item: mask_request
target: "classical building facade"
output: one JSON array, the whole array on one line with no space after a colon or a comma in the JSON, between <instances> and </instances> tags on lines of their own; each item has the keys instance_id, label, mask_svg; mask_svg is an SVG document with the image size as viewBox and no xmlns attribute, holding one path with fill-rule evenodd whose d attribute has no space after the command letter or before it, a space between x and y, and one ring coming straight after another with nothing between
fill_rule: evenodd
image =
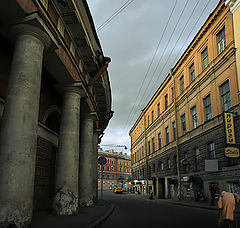
<instances>
[{"instance_id":1,"label":"classical building facade","mask_svg":"<svg viewBox=\"0 0 240 228\"><path fill-rule=\"evenodd\" d=\"M226 6L229 6L230 8L230 10L233 16L233 21L234 39L236 51L236 64L238 79L238 88L240 91L240 32L239 28L240 24L240 0L226 0L225 2ZM240 93L238 90L238 94L240 98Z\"/></svg>"},{"instance_id":2,"label":"classical building facade","mask_svg":"<svg viewBox=\"0 0 240 228\"><path fill-rule=\"evenodd\" d=\"M233 30L233 16L228 7L226 7L224 1L220 1L218 5L208 18L183 54L159 88L143 110L130 131L131 141L132 170L133 178L143 182L138 186L141 192L148 192L151 188L159 198L174 198L180 196L189 199L194 198L196 191L200 191L206 198L210 197L209 186L214 183L217 192L224 190L240 193L240 173L239 152L240 134L238 84L236 65L236 51Z\"/></svg>"},{"instance_id":3,"label":"classical building facade","mask_svg":"<svg viewBox=\"0 0 240 228\"><path fill-rule=\"evenodd\" d=\"M104 156L106 158L107 162L106 164L102 166L98 164L98 190L101 190L101 178L103 181L103 190L113 190L116 188L120 187L127 191L128 190L130 189L131 185L131 173L131 161L130 156L125 153L120 152L116 152L113 150L107 150L105 151L100 148L99 147L98 153L98 157ZM101 167L103 169L103 173L101 171ZM102 174L103 174L103 178L102 179Z\"/></svg>"},{"instance_id":4,"label":"classical building facade","mask_svg":"<svg viewBox=\"0 0 240 228\"><path fill-rule=\"evenodd\" d=\"M58 215L70 215L78 213L78 207L92 205L96 199L97 179L97 145L113 113L111 109L111 92L107 68L111 58L104 57L95 29L93 21L86 1L30 0L10 0L1 3L0 12L0 110L1 127L0 138L0 227L27 227L31 222L33 211L39 209L53 210Z\"/></svg>"}]
</instances>

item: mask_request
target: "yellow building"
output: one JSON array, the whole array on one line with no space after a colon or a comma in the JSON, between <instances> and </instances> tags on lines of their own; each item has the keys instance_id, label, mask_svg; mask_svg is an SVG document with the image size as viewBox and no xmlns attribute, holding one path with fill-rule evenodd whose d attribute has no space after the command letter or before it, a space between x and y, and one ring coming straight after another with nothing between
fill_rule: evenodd
<instances>
[{"instance_id":1,"label":"yellow building","mask_svg":"<svg viewBox=\"0 0 240 228\"><path fill-rule=\"evenodd\" d=\"M238 88L240 88L240 28L240 1L238 0L226 0L225 2L226 6L229 6L230 8L231 13L233 14L233 23L234 37L236 52L236 63L238 79ZM238 94L240 97L240 93L238 90Z\"/></svg>"},{"instance_id":2,"label":"yellow building","mask_svg":"<svg viewBox=\"0 0 240 228\"><path fill-rule=\"evenodd\" d=\"M234 46L233 25L233 18L229 8L225 6L224 1L221 1L206 21L183 54L159 88L143 110L130 131L131 140L132 170L133 179L144 180L143 192L151 190L160 198L173 198L177 196L179 191L186 198L193 198L196 191L200 190L206 199L209 195L209 185L214 184L217 192L222 189L239 192L240 180L239 163L238 158L230 158L225 155L225 148L229 148L225 138L225 131L223 117L223 112L231 112L235 129L235 142L232 146L234 151L238 152L239 142L239 99L237 95L239 90L236 69L236 50ZM181 191L177 190L181 183Z\"/></svg>"}]
</instances>

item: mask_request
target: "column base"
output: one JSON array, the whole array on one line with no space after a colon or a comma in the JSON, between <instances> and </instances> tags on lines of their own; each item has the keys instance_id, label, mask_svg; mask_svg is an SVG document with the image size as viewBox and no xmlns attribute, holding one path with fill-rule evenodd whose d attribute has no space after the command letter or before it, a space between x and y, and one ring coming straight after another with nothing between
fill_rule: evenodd
<instances>
[{"instance_id":1,"label":"column base","mask_svg":"<svg viewBox=\"0 0 240 228\"><path fill-rule=\"evenodd\" d=\"M30 220L25 218L21 218L18 214L9 214L5 216L3 217L5 217L5 221L0 221L0 228L26 228L30 227L31 220L30 222Z\"/></svg>"},{"instance_id":2,"label":"column base","mask_svg":"<svg viewBox=\"0 0 240 228\"><path fill-rule=\"evenodd\" d=\"M53 213L57 214L58 215L73 215L78 213L78 198L77 194L64 187L60 189L59 189L55 196L53 204Z\"/></svg>"},{"instance_id":3,"label":"column base","mask_svg":"<svg viewBox=\"0 0 240 228\"><path fill-rule=\"evenodd\" d=\"M93 199L92 199L88 197L83 197L85 198L81 198L79 202L80 207L93 207L94 206L94 202Z\"/></svg>"}]
</instances>

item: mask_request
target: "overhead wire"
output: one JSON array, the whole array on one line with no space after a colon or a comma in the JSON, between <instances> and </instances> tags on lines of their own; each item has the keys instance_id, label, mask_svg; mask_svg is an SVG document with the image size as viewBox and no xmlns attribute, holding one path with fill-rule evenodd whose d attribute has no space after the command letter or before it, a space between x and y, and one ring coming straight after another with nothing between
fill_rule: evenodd
<instances>
[{"instance_id":1,"label":"overhead wire","mask_svg":"<svg viewBox=\"0 0 240 228\"><path fill-rule=\"evenodd\" d=\"M160 44L161 44L162 40L167 28L172 16L175 9L176 8L177 0L176 0L169 16L168 20L162 33L161 38L160 38L157 46L153 56L151 60L146 73L145 74L144 78L142 82L134 103L134 104L128 116L126 123L124 125L124 130L122 135L121 138L122 140L123 135L128 124L129 119L135 107L136 103L141 91L147 77L151 67L153 63L159 48Z\"/></svg>"},{"instance_id":2,"label":"overhead wire","mask_svg":"<svg viewBox=\"0 0 240 228\"><path fill-rule=\"evenodd\" d=\"M188 40L191 34L195 27L196 27L197 23L202 16L205 11L207 7L210 2L210 0L209 0L202 11L195 23L187 38L181 47L181 48L177 55L176 56L176 57L173 63L175 63L179 55L182 51L183 47L187 44L186 43ZM165 64L162 69L161 73L158 75L161 76L161 74L166 65L166 62L167 64L169 58L177 43L176 41L175 45L170 54L168 57L167 62L166 60ZM198 4L199 3L197 3L194 8L191 14L192 15L195 9ZM155 80L154 85L156 85L157 81L160 78L158 77L156 81ZM182 34L187 24L186 23L181 33ZM180 39L181 35L180 35L178 40ZM150 90L153 91L151 90L155 87L153 86L154 87ZM150 95L149 93L148 97ZM129 124L128 128L130 126Z\"/></svg>"},{"instance_id":3,"label":"overhead wire","mask_svg":"<svg viewBox=\"0 0 240 228\"><path fill-rule=\"evenodd\" d=\"M183 48L186 44L188 40L191 35L192 32L196 26L199 20L202 16L208 5L211 1L212 0L209 0L202 11L200 15L196 21L189 34L187 38L181 47L181 48L177 55L176 56L176 57L171 65L173 65L179 57L179 55L182 51ZM165 63L160 73L159 72L159 77L155 80L154 84L155 86L157 82L163 71L163 70L166 66L169 59L170 55L169 55L166 62ZM152 90L156 91L154 90L156 90L156 87L155 89L153 85ZM172 50L173 51L176 45L176 43L174 47ZM150 95L149 93L148 98ZM172 53L173 52L169 53L172 54ZM184 29L183 30L184 32Z\"/></svg>"},{"instance_id":4,"label":"overhead wire","mask_svg":"<svg viewBox=\"0 0 240 228\"><path fill-rule=\"evenodd\" d=\"M195 6L192 11L192 12L186 21L185 25L184 26L181 33L180 34L176 42L175 43L175 44L170 53L168 56L168 57L165 62L165 63L160 72L158 75L159 76L163 75L162 74L162 72L164 72L165 67L166 67L170 57L175 49L176 46L182 35L185 30L185 29L189 22L191 18L192 17L195 10L200 1L201 0L198 0ZM153 84L153 85L157 85L156 84L159 79L159 78L158 76ZM152 89L155 87L153 86L151 90L150 91L150 92L146 98L149 98L151 94ZM172 67L172 64L171 65Z\"/></svg>"},{"instance_id":5,"label":"overhead wire","mask_svg":"<svg viewBox=\"0 0 240 228\"><path fill-rule=\"evenodd\" d=\"M117 10L107 19L97 28L97 31L100 31L102 29L109 23L118 15L134 1L135 0L129 0L126 2Z\"/></svg>"},{"instance_id":6,"label":"overhead wire","mask_svg":"<svg viewBox=\"0 0 240 228\"><path fill-rule=\"evenodd\" d=\"M183 13L184 12L189 1L190 0L187 0L185 3L185 4L182 10L178 19L178 22L175 24L174 29L173 29L171 34L167 42L167 44L164 49L164 50L161 55L155 68L150 81L147 86L147 87L144 92L139 103L138 102L138 106L142 101L150 84L151 80L152 82L153 77L156 72L161 61L164 55L164 53L165 53L170 41L171 40L174 33L178 25L181 20ZM127 127L127 129L129 128L133 119L136 114L136 112L132 117L131 121L130 122ZM136 111L138 111L137 109Z\"/></svg>"},{"instance_id":7,"label":"overhead wire","mask_svg":"<svg viewBox=\"0 0 240 228\"><path fill-rule=\"evenodd\" d=\"M184 48L188 40L191 35L192 32L196 26L199 21L200 17L201 18L207 7L211 1L212 0L209 0L205 6L201 13L197 19L190 32L188 36L185 40L185 41L181 47L181 48L177 55L176 56L176 57L173 63L175 63L178 57L178 56L181 52L183 48L183 46ZM166 63L167 63L169 58L168 58L164 66L162 69L166 66ZM154 86L155 85L157 81L159 78L156 78L158 79L154 82ZM162 71L161 71L159 75L160 76ZM173 47L172 51L174 49ZM152 90L154 88L153 86ZM184 29L183 30L184 32Z\"/></svg>"},{"instance_id":8,"label":"overhead wire","mask_svg":"<svg viewBox=\"0 0 240 228\"><path fill-rule=\"evenodd\" d=\"M177 27L181 20L181 18L184 12L189 1L190 0L187 0L185 3L185 4L182 10L177 23L176 23L172 32L167 42L167 44L164 49L164 50L161 55L152 75L150 82L148 84L146 89L145 90L139 103L140 104L142 100L143 100L146 93L149 87L150 83L151 83L158 68L160 63L161 62L164 55L170 43L170 41L172 38L174 34Z\"/></svg>"}]
</instances>

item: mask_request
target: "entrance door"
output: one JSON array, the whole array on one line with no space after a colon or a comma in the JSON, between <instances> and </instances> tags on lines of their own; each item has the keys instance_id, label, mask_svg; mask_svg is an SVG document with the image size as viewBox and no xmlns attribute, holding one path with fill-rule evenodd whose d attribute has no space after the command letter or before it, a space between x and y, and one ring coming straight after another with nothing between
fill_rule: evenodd
<instances>
[{"instance_id":1,"label":"entrance door","mask_svg":"<svg viewBox=\"0 0 240 228\"><path fill-rule=\"evenodd\" d=\"M159 185L158 183L159 189L159 198L161 199L165 199L165 179L161 178L157 179L159 180Z\"/></svg>"},{"instance_id":2,"label":"entrance door","mask_svg":"<svg viewBox=\"0 0 240 228\"><path fill-rule=\"evenodd\" d=\"M34 209L39 210L48 209L51 207L54 194L55 176L55 164L56 158L57 148L54 146L48 141L40 137L38 137L38 142L36 158L35 178L34 187Z\"/></svg>"}]
</instances>

